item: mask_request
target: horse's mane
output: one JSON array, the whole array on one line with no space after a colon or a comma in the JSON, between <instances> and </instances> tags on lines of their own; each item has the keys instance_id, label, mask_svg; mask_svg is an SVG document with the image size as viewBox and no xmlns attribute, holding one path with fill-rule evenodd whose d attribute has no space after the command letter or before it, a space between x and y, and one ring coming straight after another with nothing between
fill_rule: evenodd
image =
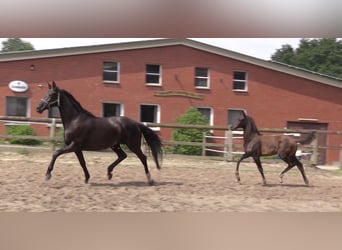
<instances>
[{"instance_id":1,"label":"horse's mane","mask_svg":"<svg viewBox=\"0 0 342 250\"><path fill-rule=\"evenodd\" d=\"M76 109L80 112L84 113L94 118L95 118L97 117L90 112L83 108L81 104L77 101L73 95L67 91L63 89L60 89L61 94L65 95L74 105Z\"/></svg>"},{"instance_id":2,"label":"horse's mane","mask_svg":"<svg viewBox=\"0 0 342 250\"><path fill-rule=\"evenodd\" d=\"M259 134L257 135L261 135L260 131L259 131L253 118L249 116L246 116L247 122L246 130L248 127L251 131L249 132L253 132Z\"/></svg>"}]
</instances>

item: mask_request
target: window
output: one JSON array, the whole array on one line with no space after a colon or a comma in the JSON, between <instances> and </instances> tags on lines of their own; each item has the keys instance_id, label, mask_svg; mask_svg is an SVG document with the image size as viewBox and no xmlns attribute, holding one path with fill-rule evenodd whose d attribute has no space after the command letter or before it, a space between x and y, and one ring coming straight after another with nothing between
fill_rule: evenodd
<instances>
[{"instance_id":1,"label":"window","mask_svg":"<svg viewBox=\"0 0 342 250\"><path fill-rule=\"evenodd\" d=\"M55 106L51 107L48 111L48 117L51 118L61 118L60 111L59 113L59 108Z\"/></svg>"},{"instance_id":2,"label":"window","mask_svg":"<svg viewBox=\"0 0 342 250\"><path fill-rule=\"evenodd\" d=\"M146 84L151 85L161 85L161 66L159 65L147 64L146 67Z\"/></svg>"},{"instance_id":3,"label":"window","mask_svg":"<svg viewBox=\"0 0 342 250\"><path fill-rule=\"evenodd\" d=\"M228 109L227 118L227 125L232 125L233 123L239 119L242 113L243 112L247 112L243 109Z\"/></svg>"},{"instance_id":4,"label":"window","mask_svg":"<svg viewBox=\"0 0 342 250\"><path fill-rule=\"evenodd\" d=\"M233 76L233 90L236 91L247 91L247 74L246 72L238 71L234 71Z\"/></svg>"},{"instance_id":5,"label":"window","mask_svg":"<svg viewBox=\"0 0 342 250\"><path fill-rule=\"evenodd\" d=\"M28 115L28 98L22 97L6 97L6 115L9 116L16 116L27 117Z\"/></svg>"},{"instance_id":6,"label":"window","mask_svg":"<svg viewBox=\"0 0 342 250\"><path fill-rule=\"evenodd\" d=\"M198 88L209 88L209 69L207 68L195 68L195 87Z\"/></svg>"},{"instance_id":7,"label":"window","mask_svg":"<svg viewBox=\"0 0 342 250\"><path fill-rule=\"evenodd\" d=\"M105 61L103 64L103 80L104 82L115 83L119 83L119 69L120 71L119 63L117 62L113 62Z\"/></svg>"},{"instance_id":8,"label":"window","mask_svg":"<svg viewBox=\"0 0 342 250\"><path fill-rule=\"evenodd\" d=\"M122 116L123 114L123 105L119 103L103 103L103 117L118 116Z\"/></svg>"},{"instance_id":9,"label":"window","mask_svg":"<svg viewBox=\"0 0 342 250\"><path fill-rule=\"evenodd\" d=\"M144 105L140 105L140 121L142 122L159 123L160 121L160 106L158 105L142 104Z\"/></svg>"},{"instance_id":10,"label":"window","mask_svg":"<svg viewBox=\"0 0 342 250\"><path fill-rule=\"evenodd\" d=\"M201 114L207 118L208 124L209 125L213 125L213 115L212 108L202 107L197 107L197 109Z\"/></svg>"}]
</instances>

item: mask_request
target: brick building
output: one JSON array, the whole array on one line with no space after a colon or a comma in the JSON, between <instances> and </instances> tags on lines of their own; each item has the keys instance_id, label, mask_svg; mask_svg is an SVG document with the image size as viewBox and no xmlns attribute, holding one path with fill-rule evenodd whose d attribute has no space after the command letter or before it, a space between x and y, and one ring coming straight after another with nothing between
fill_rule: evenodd
<instances>
[{"instance_id":1,"label":"brick building","mask_svg":"<svg viewBox=\"0 0 342 250\"><path fill-rule=\"evenodd\" d=\"M167 123L175 123L176 119L191 107L197 107L203 114L207 115L212 125L225 126L233 120L241 109L254 117L259 127L278 128L304 128L328 130L342 130L342 80L289 66L267 61L186 39L162 39L155 40L114 44L0 54L0 115L36 117L56 116L56 112L37 114L35 107L47 90L47 82L55 81L59 87L64 88L73 94L86 109L98 116L115 115L124 115L139 121ZM334 135L329 135L323 138L323 143L336 146L342 144L341 137ZM339 154L338 150L328 150L325 157L327 162L338 161ZM161 129L160 133L163 139L170 139L171 129ZM48 129L39 129L38 134L48 133ZM4 124L0 122L0 134L4 129Z\"/></svg>"}]
</instances>

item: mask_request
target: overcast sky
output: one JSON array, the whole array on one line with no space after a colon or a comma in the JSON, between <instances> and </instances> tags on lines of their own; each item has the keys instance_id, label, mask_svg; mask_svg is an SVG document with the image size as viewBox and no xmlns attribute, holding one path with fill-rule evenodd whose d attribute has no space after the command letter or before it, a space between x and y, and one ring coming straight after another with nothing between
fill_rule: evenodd
<instances>
[{"instance_id":1,"label":"overcast sky","mask_svg":"<svg viewBox=\"0 0 342 250\"><path fill-rule=\"evenodd\" d=\"M300 38L194 38L194 40L237 52L269 61L271 55L284 44L288 44L297 49ZM22 38L23 40L31 43L36 50L80 46L101 44L116 43L130 41L148 40L152 38ZM0 43L1 43L8 38L0 38Z\"/></svg>"}]
</instances>

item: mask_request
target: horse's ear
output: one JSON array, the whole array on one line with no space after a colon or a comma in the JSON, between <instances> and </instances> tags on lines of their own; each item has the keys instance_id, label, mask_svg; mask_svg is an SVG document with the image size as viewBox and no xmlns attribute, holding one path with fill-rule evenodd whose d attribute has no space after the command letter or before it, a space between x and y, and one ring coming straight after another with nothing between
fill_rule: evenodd
<instances>
[{"instance_id":1,"label":"horse's ear","mask_svg":"<svg viewBox=\"0 0 342 250\"><path fill-rule=\"evenodd\" d=\"M242 111L242 114L245 119L247 116L246 112L244 111Z\"/></svg>"},{"instance_id":2,"label":"horse's ear","mask_svg":"<svg viewBox=\"0 0 342 250\"><path fill-rule=\"evenodd\" d=\"M58 87L57 86L54 80L52 83L52 86L54 89Z\"/></svg>"},{"instance_id":3,"label":"horse's ear","mask_svg":"<svg viewBox=\"0 0 342 250\"><path fill-rule=\"evenodd\" d=\"M52 87L50 83L48 81L48 88L51 89Z\"/></svg>"}]
</instances>

